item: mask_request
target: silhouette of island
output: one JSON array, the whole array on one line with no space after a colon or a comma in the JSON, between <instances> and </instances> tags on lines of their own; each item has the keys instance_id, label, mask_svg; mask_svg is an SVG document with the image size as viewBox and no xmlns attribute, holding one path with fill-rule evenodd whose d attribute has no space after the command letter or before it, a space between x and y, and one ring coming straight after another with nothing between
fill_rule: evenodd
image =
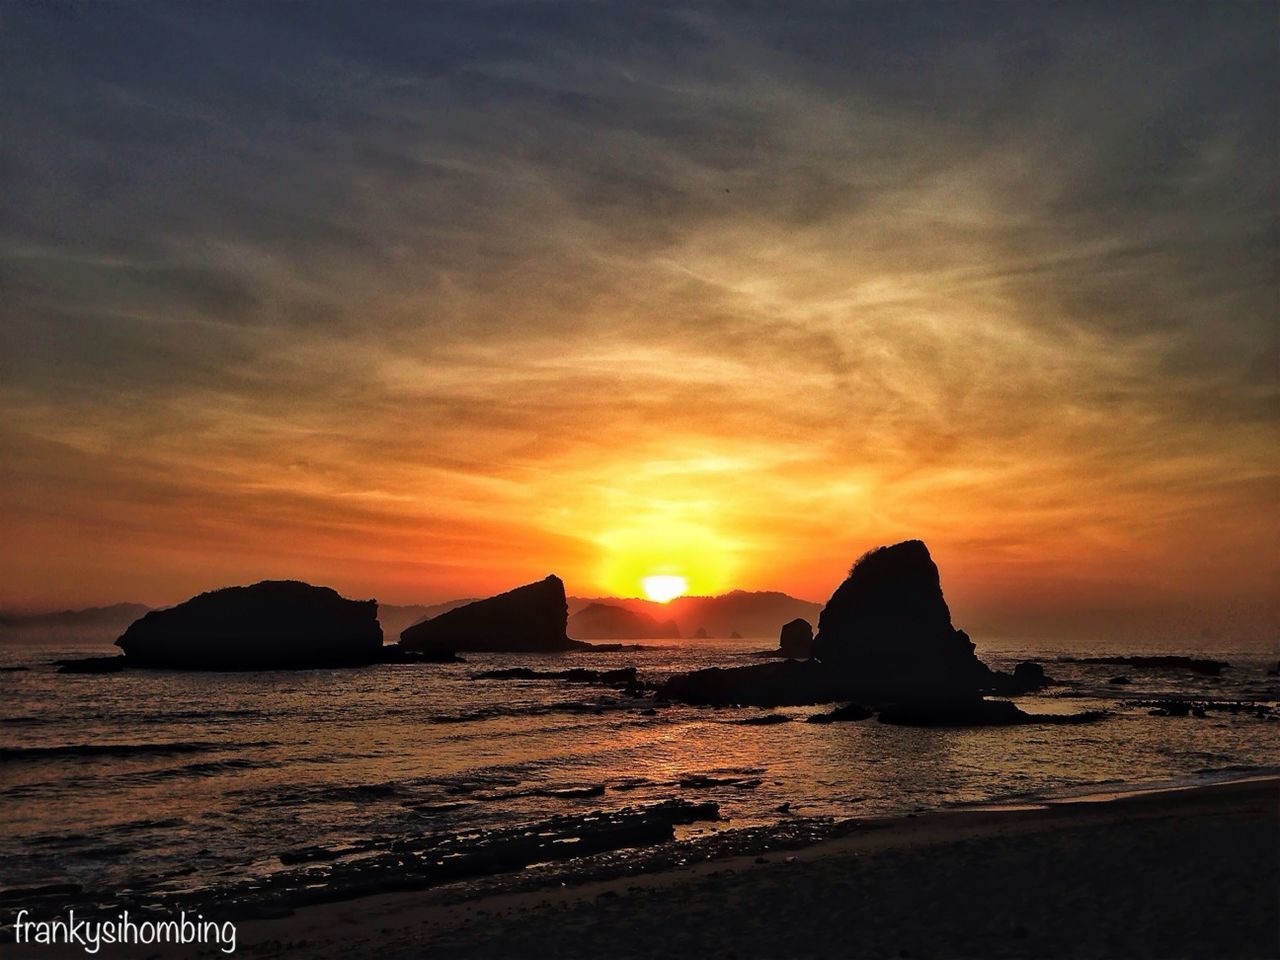
<instances>
[{"instance_id":1,"label":"silhouette of island","mask_svg":"<svg viewBox=\"0 0 1280 960\"><path fill-rule=\"evenodd\" d=\"M469 603L407 628L401 633L399 646L408 651L428 653L455 652L560 652L577 649L592 649L592 645L568 638L568 610L563 582L553 574L540 581L521 586L495 596Z\"/></svg>"},{"instance_id":2,"label":"silhouette of island","mask_svg":"<svg viewBox=\"0 0 1280 960\"><path fill-rule=\"evenodd\" d=\"M966 634L954 627L942 592L939 573L923 541L913 540L869 551L855 565L821 612L812 658L733 668L712 668L673 676L657 690L660 698L701 704L775 707L845 700L879 707L882 722L927 725L1011 724L1036 721L1065 722L1093 717L1053 719L1030 717L1009 702L984 700L987 692L1011 693L1039 687L1048 681L1039 665L1026 663L1013 675L992 671L976 657L974 645Z\"/></svg>"},{"instance_id":3,"label":"silhouette of island","mask_svg":"<svg viewBox=\"0 0 1280 960\"><path fill-rule=\"evenodd\" d=\"M204 593L170 608L150 611L130 625L115 643L124 651L124 665L132 667L208 670L287 669L364 665L379 660L383 636L377 617L377 602L345 599L334 590L297 581L263 581L252 585L226 588Z\"/></svg>"},{"instance_id":4,"label":"silhouette of island","mask_svg":"<svg viewBox=\"0 0 1280 960\"><path fill-rule=\"evenodd\" d=\"M585 640L600 639L641 639L656 638L679 639L681 635L677 623L669 619L662 622L644 612L630 610L620 605L592 602L568 618L568 633L576 638Z\"/></svg>"}]
</instances>

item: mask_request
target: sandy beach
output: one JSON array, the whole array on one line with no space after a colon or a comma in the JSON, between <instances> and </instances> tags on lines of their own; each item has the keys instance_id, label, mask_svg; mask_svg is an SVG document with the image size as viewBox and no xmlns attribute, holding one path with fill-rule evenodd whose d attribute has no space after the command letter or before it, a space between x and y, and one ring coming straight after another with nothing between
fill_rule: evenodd
<instances>
[{"instance_id":1,"label":"sandy beach","mask_svg":"<svg viewBox=\"0 0 1280 960\"><path fill-rule=\"evenodd\" d=\"M715 861L636 877L514 894L457 899L457 890L379 896L303 909L286 918L240 924L238 954L254 957L724 957L1280 957L1280 780L1272 778L1185 789L1053 803L1042 808L963 810L871 823L851 835L790 852Z\"/></svg>"}]
</instances>

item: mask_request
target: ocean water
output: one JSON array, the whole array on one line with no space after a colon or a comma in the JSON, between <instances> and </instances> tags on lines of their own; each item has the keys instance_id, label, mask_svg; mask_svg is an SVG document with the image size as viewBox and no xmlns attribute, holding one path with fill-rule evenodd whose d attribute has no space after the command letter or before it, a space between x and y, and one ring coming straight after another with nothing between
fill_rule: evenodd
<instances>
[{"instance_id":1,"label":"ocean water","mask_svg":"<svg viewBox=\"0 0 1280 960\"><path fill-rule=\"evenodd\" d=\"M728 709L653 706L614 689L561 682L472 679L479 671L518 666L547 670L636 666L645 680L711 665L743 664L774 641L650 641L639 651L542 656L472 655L461 665L380 665L368 669L226 674L137 671L103 675L55 674L51 659L98 650L10 646L0 648L0 665L28 664L28 672L0 672L0 891L69 884L100 903L190 891L278 874L289 851L322 847L328 863L414 838L468 835L592 811L641 806L673 798L719 802L722 821L681 827L679 837L806 819L888 816L967 804L1008 803L1109 788L1199 781L1275 769L1278 722L1245 713L1210 712L1206 717L1156 717L1136 701L1175 696L1277 703L1280 685L1258 652L1214 653L1233 665L1220 676L1055 661L1085 651L979 647L979 656L997 668L1036 658L1060 684L1017 701L1029 712L1111 711L1105 720L1089 725L969 729L920 729L861 723L745 725L738 721L772 712L800 719L828 708ZM1130 687L1106 683L1119 672L1133 678Z\"/></svg>"}]
</instances>

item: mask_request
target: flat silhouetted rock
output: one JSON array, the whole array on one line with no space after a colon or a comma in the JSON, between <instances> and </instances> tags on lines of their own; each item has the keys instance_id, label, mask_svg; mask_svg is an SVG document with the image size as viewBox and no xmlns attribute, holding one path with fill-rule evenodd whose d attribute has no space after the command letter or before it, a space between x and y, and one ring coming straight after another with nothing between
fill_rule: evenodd
<instances>
[{"instance_id":1,"label":"flat silhouetted rock","mask_svg":"<svg viewBox=\"0 0 1280 960\"><path fill-rule=\"evenodd\" d=\"M294 581L265 581L248 586L224 588L200 595L168 609L151 611L134 622L115 643L123 649L127 666L178 669L223 670L318 668L368 664L379 659L383 642L376 602L345 599L332 589Z\"/></svg>"},{"instance_id":2,"label":"flat silhouetted rock","mask_svg":"<svg viewBox=\"0 0 1280 960\"><path fill-rule=\"evenodd\" d=\"M904 726L944 727L1003 726L1034 724L1073 725L1098 721L1106 716L1105 711L1087 711L1070 715L1047 714L1027 714L1010 701L985 699L980 697L962 697L923 701L907 702L884 707L877 717L881 723Z\"/></svg>"},{"instance_id":3,"label":"flat silhouetted rock","mask_svg":"<svg viewBox=\"0 0 1280 960\"><path fill-rule=\"evenodd\" d=\"M821 612L813 656L852 685L856 699L876 702L935 699L974 693L990 686L992 673L974 654L974 645L965 633L954 628L941 587L939 573L923 541L913 540L870 551L859 560Z\"/></svg>"},{"instance_id":4,"label":"flat silhouetted rock","mask_svg":"<svg viewBox=\"0 0 1280 960\"><path fill-rule=\"evenodd\" d=\"M812 656L813 646L813 634L812 625L806 620L802 618L796 618L784 625L780 631L778 655L794 659L807 659Z\"/></svg>"},{"instance_id":5,"label":"flat silhouetted rock","mask_svg":"<svg viewBox=\"0 0 1280 960\"><path fill-rule=\"evenodd\" d=\"M598 670L582 668L576 668L560 671L540 671L525 667L507 668L478 672L471 677L475 680L553 680L571 683L596 684L624 687L639 687L636 667L632 666L608 670Z\"/></svg>"},{"instance_id":6,"label":"flat silhouetted rock","mask_svg":"<svg viewBox=\"0 0 1280 960\"><path fill-rule=\"evenodd\" d=\"M116 673L126 668L126 657L118 656L112 656L94 657L58 660L54 661L58 667L57 673Z\"/></svg>"},{"instance_id":7,"label":"flat silhouetted rock","mask_svg":"<svg viewBox=\"0 0 1280 960\"><path fill-rule=\"evenodd\" d=\"M661 621L645 613L606 603L592 602L568 619L568 633L576 638L585 640L602 639L679 639L681 634L674 620Z\"/></svg>"},{"instance_id":8,"label":"flat silhouetted rock","mask_svg":"<svg viewBox=\"0 0 1280 960\"><path fill-rule=\"evenodd\" d=\"M1184 656L1112 656L1077 658L1073 657L1058 658L1063 662L1090 664L1121 665L1144 669L1184 669L1201 675L1218 676L1225 669L1230 667L1230 662Z\"/></svg>"},{"instance_id":9,"label":"flat silhouetted rock","mask_svg":"<svg viewBox=\"0 0 1280 960\"><path fill-rule=\"evenodd\" d=\"M725 706L733 705L771 707L824 703L848 699L839 678L815 661L785 660L778 662L731 668L713 667L673 676L658 688L657 695L660 700L671 700L700 705Z\"/></svg>"},{"instance_id":10,"label":"flat silhouetted rock","mask_svg":"<svg viewBox=\"0 0 1280 960\"><path fill-rule=\"evenodd\" d=\"M872 711L858 703L852 703L826 713L808 716L805 722L813 724L826 724L836 722L856 722L868 719L874 715Z\"/></svg>"},{"instance_id":11,"label":"flat silhouetted rock","mask_svg":"<svg viewBox=\"0 0 1280 960\"><path fill-rule=\"evenodd\" d=\"M567 636L567 604L563 582L553 574L543 580L455 608L404 630L400 637L400 646L412 651L488 652L557 652L590 647Z\"/></svg>"},{"instance_id":12,"label":"flat silhouetted rock","mask_svg":"<svg viewBox=\"0 0 1280 960\"><path fill-rule=\"evenodd\" d=\"M1041 665L1032 661L1022 661L1016 665L1012 674L992 670L989 692L1010 696L1015 696L1040 690L1054 682L1045 672Z\"/></svg>"},{"instance_id":13,"label":"flat silhouetted rock","mask_svg":"<svg viewBox=\"0 0 1280 960\"><path fill-rule=\"evenodd\" d=\"M397 643L384 645L379 656L379 662L394 664L415 664L464 663L465 659L448 650L414 651L407 650Z\"/></svg>"},{"instance_id":14,"label":"flat silhouetted rock","mask_svg":"<svg viewBox=\"0 0 1280 960\"><path fill-rule=\"evenodd\" d=\"M700 626L692 635L691 639L710 639L710 636L705 627Z\"/></svg>"}]
</instances>

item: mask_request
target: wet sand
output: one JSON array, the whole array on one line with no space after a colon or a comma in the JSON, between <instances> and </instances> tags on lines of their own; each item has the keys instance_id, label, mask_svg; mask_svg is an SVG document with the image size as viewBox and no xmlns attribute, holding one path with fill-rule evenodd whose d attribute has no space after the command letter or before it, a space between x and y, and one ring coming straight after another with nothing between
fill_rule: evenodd
<instances>
[{"instance_id":1,"label":"wet sand","mask_svg":"<svg viewBox=\"0 0 1280 960\"><path fill-rule=\"evenodd\" d=\"M1280 778L1056 803L1043 808L964 810L868 823L848 835L795 851L720 860L623 879L459 900L456 889L390 894L301 909L287 918L240 923L237 956L318 958L721 957L1279 957L1280 942Z\"/></svg>"}]
</instances>

